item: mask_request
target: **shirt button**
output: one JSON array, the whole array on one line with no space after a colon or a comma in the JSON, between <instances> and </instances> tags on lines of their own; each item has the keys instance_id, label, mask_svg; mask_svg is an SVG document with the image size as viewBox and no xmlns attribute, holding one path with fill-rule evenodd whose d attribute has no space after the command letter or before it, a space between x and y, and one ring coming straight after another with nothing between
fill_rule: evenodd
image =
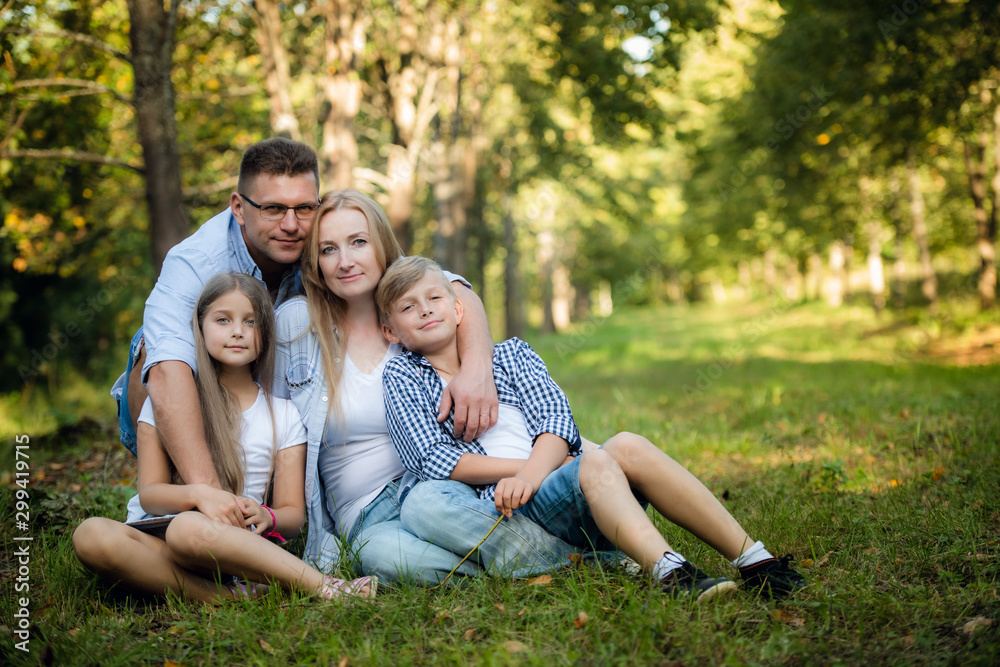
<instances>
[{"instance_id":1,"label":"shirt button","mask_svg":"<svg viewBox=\"0 0 1000 667\"><path fill-rule=\"evenodd\" d=\"M323 396L322 399L322 401L326 402L328 401L328 397L327 396Z\"/></svg>"}]
</instances>

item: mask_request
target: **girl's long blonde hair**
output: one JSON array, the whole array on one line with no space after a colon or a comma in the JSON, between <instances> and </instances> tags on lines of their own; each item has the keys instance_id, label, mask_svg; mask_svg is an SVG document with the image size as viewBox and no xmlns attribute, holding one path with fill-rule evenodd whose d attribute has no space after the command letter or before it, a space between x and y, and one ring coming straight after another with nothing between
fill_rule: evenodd
<instances>
[{"instance_id":1,"label":"girl's long blonde hair","mask_svg":"<svg viewBox=\"0 0 1000 667\"><path fill-rule=\"evenodd\" d=\"M378 264L382 272L403 253L385 213L377 203L360 192L349 190L327 192L322 197L322 202L308 236L301 262L302 278L306 293L310 323L319 343L329 399L328 410L340 415L340 401L336 399L336 389L341 379L347 342L345 325L347 309L347 303L331 291L327 285L318 264L321 221L326 214L342 209L355 209L362 213L367 221Z\"/></svg>"},{"instance_id":2,"label":"girl's long blonde hair","mask_svg":"<svg viewBox=\"0 0 1000 667\"><path fill-rule=\"evenodd\" d=\"M201 292L195 306L192 323L196 352L196 380L207 445L222 488L236 495L242 494L245 471L245 456L241 441L242 415L238 399L220 382L221 364L208 353L202 329L203 320L213 303L226 294L237 290L248 298L254 313L258 355L251 365L251 377L263 389L272 425L272 431L276 428L270 391L273 379L275 359L275 318L268 291L258 280L248 275L237 273L220 273L208 280ZM276 443L276 435L272 433L272 443Z\"/></svg>"}]
</instances>

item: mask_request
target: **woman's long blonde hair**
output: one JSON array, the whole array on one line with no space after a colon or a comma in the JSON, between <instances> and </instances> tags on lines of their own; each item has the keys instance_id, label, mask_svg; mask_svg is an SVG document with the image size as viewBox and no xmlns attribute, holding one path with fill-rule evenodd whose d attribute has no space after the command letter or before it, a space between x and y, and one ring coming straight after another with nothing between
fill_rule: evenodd
<instances>
[{"instance_id":1,"label":"woman's long blonde hair","mask_svg":"<svg viewBox=\"0 0 1000 667\"><path fill-rule=\"evenodd\" d=\"M308 236L301 262L302 278L306 293L310 323L319 343L329 399L328 410L334 410L339 415L340 401L336 399L336 389L340 381L347 342L345 325L347 309L347 303L332 292L327 285L318 264L321 221L326 214L343 209L355 209L362 213L367 221L378 264L382 272L403 253L385 213L377 203L362 193L352 190L328 191L321 197L322 202Z\"/></svg>"},{"instance_id":2,"label":"woman's long blonde hair","mask_svg":"<svg viewBox=\"0 0 1000 667\"><path fill-rule=\"evenodd\" d=\"M201 291L194 310L192 325L195 340L197 371L196 380L207 445L222 488L236 495L242 494L245 471L245 456L241 441L242 415L238 399L220 382L221 364L209 355L202 330L203 321L213 303L223 296L237 290L248 298L254 313L258 355L251 365L251 377L263 389L272 424L272 431L276 428L270 394L275 365L275 317L267 289L254 277L238 273L221 273L210 278Z\"/></svg>"}]
</instances>

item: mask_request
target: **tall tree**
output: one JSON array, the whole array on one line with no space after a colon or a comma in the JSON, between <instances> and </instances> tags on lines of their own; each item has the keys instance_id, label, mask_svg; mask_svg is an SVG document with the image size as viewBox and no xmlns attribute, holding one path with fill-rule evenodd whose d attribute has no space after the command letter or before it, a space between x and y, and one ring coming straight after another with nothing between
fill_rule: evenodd
<instances>
[{"instance_id":1,"label":"tall tree","mask_svg":"<svg viewBox=\"0 0 1000 667\"><path fill-rule=\"evenodd\" d=\"M130 38L134 76L133 100L145 165L146 197L150 220L150 236L154 269L158 275L167 251L189 235L189 223L184 209L180 172L180 161L175 117L176 107L172 78L174 41L180 0L171 0L167 9L162 0L127 0L130 18Z\"/></svg>"}]
</instances>

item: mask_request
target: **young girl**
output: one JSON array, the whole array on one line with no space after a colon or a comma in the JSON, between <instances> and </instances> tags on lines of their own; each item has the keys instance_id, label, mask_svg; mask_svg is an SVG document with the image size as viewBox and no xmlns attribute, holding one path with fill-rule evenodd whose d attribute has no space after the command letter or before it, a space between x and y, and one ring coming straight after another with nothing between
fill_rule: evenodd
<instances>
[{"instance_id":1,"label":"young girl","mask_svg":"<svg viewBox=\"0 0 1000 667\"><path fill-rule=\"evenodd\" d=\"M328 577L264 538L298 535L304 522L305 435L297 409L288 401L269 396L274 366L274 315L267 292L257 279L241 273L217 274L206 283L196 304L193 321L198 370L196 377L207 440L222 489L199 484L185 485L178 477L156 431L151 401L144 402L138 428L138 495L129 502L128 520L132 522L154 516L174 515L162 539L117 521L96 517L85 520L73 534L74 549L82 563L97 574L143 592L161 594L171 591L206 602L257 594L252 582L249 589L233 577L253 582L271 581L284 587L330 599L342 594L373 597L378 581L368 576L349 582ZM273 472L273 508L262 503Z\"/></svg>"}]
</instances>

